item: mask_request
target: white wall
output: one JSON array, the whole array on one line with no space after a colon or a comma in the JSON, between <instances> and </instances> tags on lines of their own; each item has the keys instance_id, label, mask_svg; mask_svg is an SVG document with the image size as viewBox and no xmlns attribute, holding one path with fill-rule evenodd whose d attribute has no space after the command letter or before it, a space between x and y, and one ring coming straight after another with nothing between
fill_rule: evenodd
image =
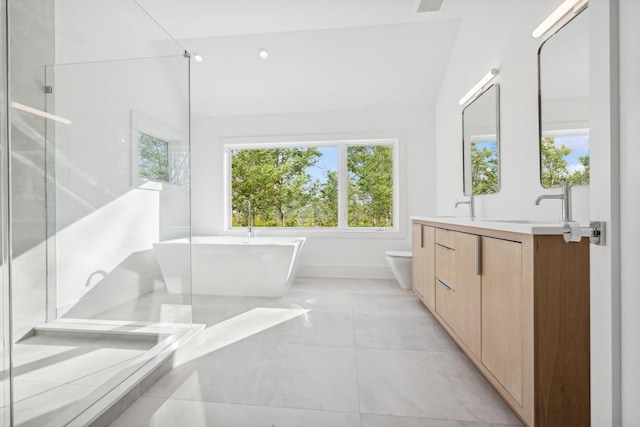
<instances>
[{"instance_id":1,"label":"white wall","mask_svg":"<svg viewBox=\"0 0 640 427\"><path fill-rule=\"evenodd\" d=\"M623 227L621 235L621 277L622 287L621 291L622 311L622 421L624 426L640 426L640 363L640 335L637 330L640 323L640 311L638 305L640 298L640 224L637 217L640 210L640 169L637 165L640 154L640 145L637 137L640 133L640 70L640 57L638 53L638 40L640 40L640 28L637 23L640 19L640 2L633 0L620 0L620 7L620 120L620 159L621 223Z\"/></svg>"},{"instance_id":2,"label":"white wall","mask_svg":"<svg viewBox=\"0 0 640 427\"><path fill-rule=\"evenodd\" d=\"M214 235L224 233L224 187L223 164L224 144L241 142L243 137L255 139L267 137L271 139L284 138L288 141L298 138L302 140L395 136L400 137L401 211L401 235L391 238L382 235L371 238L354 233L347 237L317 236L310 232L302 233L309 237L303 251L299 273L305 275L368 277L391 277L384 255L385 250L410 249L411 238L408 226L409 216L434 214L434 187L433 110L427 109L410 110L333 112L320 113L200 118L194 119L192 124L193 228L194 235Z\"/></svg>"},{"instance_id":3,"label":"white wall","mask_svg":"<svg viewBox=\"0 0 640 427\"><path fill-rule=\"evenodd\" d=\"M559 191L542 189L539 181L539 159L537 87L537 50L541 41L531 38L531 32L560 2L553 0L517 1L497 0L478 4L467 4L466 16L462 20L459 31L442 84L436 107L436 175L437 179L436 208L438 215L466 215L468 207L463 205L455 209L455 201L462 198L462 150L461 107L457 102L489 69L496 67L501 70L495 81L501 85L500 99L501 145L500 159L501 187L499 194L476 197L476 216L519 219L561 220L561 202L551 200L543 201L540 206L534 206L534 199L541 194ZM588 187L578 187L574 189L573 213L576 220L588 220Z\"/></svg>"}]
</instances>

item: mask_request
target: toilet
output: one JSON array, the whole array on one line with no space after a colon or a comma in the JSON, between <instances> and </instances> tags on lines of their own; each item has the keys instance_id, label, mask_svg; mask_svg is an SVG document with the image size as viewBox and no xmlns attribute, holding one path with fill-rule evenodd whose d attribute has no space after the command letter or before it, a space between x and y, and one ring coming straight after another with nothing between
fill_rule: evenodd
<instances>
[{"instance_id":1,"label":"toilet","mask_svg":"<svg viewBox=\"0 0 640 427\"><path fill-rule=\"evenodd\" d=\"M387 261L393 273L401 288L406 289L411 289L412 263L412 251L386 251L386 257Z\"/></svg>"}]
</instances>

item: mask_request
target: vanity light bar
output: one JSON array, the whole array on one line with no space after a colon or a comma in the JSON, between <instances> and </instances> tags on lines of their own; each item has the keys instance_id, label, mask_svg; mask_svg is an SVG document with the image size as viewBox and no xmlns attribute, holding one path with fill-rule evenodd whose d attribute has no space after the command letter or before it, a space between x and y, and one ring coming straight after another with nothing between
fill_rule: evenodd
<instances>
[{"instance_id":1,"label":"vanity light bar","mask_svg":"<svg viewBox=\"0 0 640 427\"><path fill-rule=\"evenodd\" d=\"M459 100L459 105L463 105L467 103L467 102L478 94L486 84L490 82L499 72L498 68L493 68L465 95Z\"/></svg>"},{"instance_id":2,"label":"vanity light bar","mask_svg":"<svg viewBox=\"0 0 640 427\"><path fill-rule=\"evenodd\" d=\"M579 12L588 4L588 0L566 0L553 12L531 33L534 38L538 38L543 35L563 18L569 14L572 16Z\"/></svg>"}]
</instances>

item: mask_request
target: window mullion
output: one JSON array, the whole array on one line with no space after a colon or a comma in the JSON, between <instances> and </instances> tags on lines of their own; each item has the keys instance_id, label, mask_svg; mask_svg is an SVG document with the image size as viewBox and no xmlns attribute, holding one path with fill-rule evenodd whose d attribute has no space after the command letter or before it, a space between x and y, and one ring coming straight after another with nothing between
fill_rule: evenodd
<instances>
[{"instance_id":1,"label":"window mullion","mask_svg":"<svg viewBox=\"0 0 640 427\"><path fill-rule=\"evenodd\" d=\"M348 210L348 184L347 161L347 144L341 141L338 146L338 191L338 228L342 229L346 229L348 224L347 218Z\"/></svg>"}]
</instances>

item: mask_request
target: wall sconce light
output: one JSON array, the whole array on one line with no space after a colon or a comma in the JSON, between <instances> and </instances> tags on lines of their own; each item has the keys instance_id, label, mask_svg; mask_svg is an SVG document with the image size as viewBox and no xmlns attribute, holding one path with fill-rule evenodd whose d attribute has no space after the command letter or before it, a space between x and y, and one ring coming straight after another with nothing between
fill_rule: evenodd
<instances>
[{"instance_id":1,"label":"wall sconce light","mask_svg":"<svg viewBox=\"0 0 640 427\"><path fill-rule=\"evenodd\" d=\"M459 102L459 105L464 105L471 99L476 97L487 84L499 73L499 69L495 68L492 68L477 84L472 87L467 94L462 97Z\"/></svg>"},{"instance_id":2,"label":"wall sconce light","mask_svg":"<svg viewBox=\"0 0 640 427\"><path fill-rule=\"evenodd\" d=\"M538 38L542 36L555 26L558 22L564 18L568 20L576 15L588 5L588 0L566 0L539 25L532 33L533 38Z\"/></svg>"}]
</instances>

